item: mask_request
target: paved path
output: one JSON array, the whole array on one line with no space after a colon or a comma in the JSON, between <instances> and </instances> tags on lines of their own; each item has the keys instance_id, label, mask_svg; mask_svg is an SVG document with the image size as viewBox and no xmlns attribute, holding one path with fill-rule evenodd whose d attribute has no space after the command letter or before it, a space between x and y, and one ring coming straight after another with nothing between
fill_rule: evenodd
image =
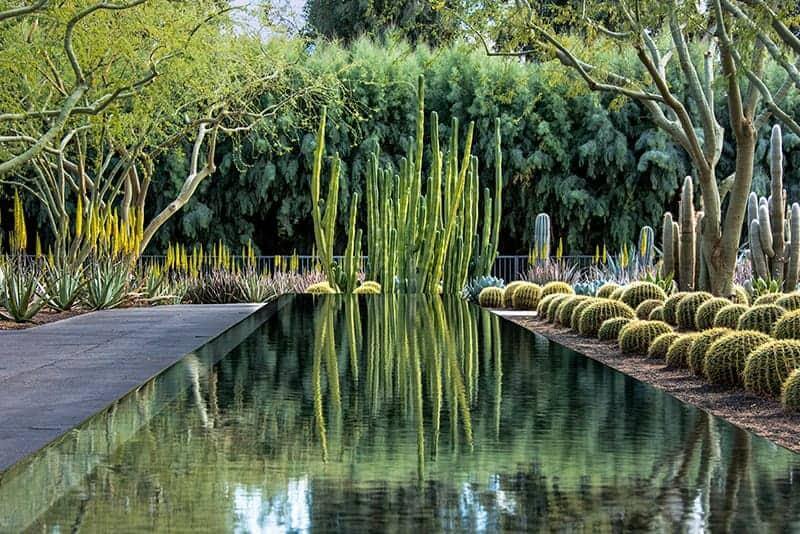
<instances>
[{"instance_id":1,"label":"paved path","mask_svg":"<svg viewBox=\"0 0 800 534\"><path fill-rule=\"evenodd\" d=\"M21 459L37 450L129 392L197 348L257 311L261 305L189 305L111 310L87 314L26 330L0 332L0 473Z\"/></svg>"}]
</instances>

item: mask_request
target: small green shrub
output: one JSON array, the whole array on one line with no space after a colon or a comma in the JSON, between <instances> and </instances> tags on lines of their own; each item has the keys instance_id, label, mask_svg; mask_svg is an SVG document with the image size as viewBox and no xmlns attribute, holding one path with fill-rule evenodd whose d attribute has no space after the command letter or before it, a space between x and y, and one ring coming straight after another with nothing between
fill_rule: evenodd
<instances>
[{"instance_id":1,"label":"small green shrub","mask_svg":"<svg viewBox=\"0 0 800 534\"><path fill-rule=\"evenodd\" d=\"M686 333L688 334L683 334L670 345L665 358L666 366L670 368L686 368L688 365L688 358L693 344L699 334L695 333Z\"/></svg>"},{"instance_id":2,"label":"small green shrub","mask_svg":"<svg viewBox=\"0 0 800 534\"><path fill-rule=\"evenodd\" d=\"M502 307L508 309L513 308L513 296L514 292L526 282L522 281L514 281L505 286L503 292Z\"/></svg>"},{"instance_id":3,"label":"small green shrub","mask_svg":"<svg viewBox=\"0 0 800 534\"><path fill-rule=\"evenodd\" d=\"M683 298L689 294L688 292L677 292L670 295L664 303L664 308L663 313L665 322L673 326L677 326L676 312L678 305Z\"/></svg>"},{"instance_id":4,"label":"small green shrub","mask_svg":"<svg viewBox=\"0 0 800 534\"><path fill-rule=\"evenodd\" d=\"M771 337L763 333L755 331L735 331L721 337L712 343L706 352L704 376L712 383L725 386L739 386L743 383L742 374L747 358L753 350L772 341Z\"/></svg>"},{"instance_id":5,"label":"small green shrub","mask_svg":"<svg viewBox=\"0 0 800 534\"><path fill-rule=\"evenodd\" d=\"M779 318L774 327L772 334L776 339L796 339L800 340L800 310L793 310L785 313Z\"/></svg>"},{"instance_id":6,"label":"small green shrub","mask_svg":"<svg viewBox=\"0 0 800 534\"><path fill-rule=\"evenodd\" d=\"M788 378L784 381L781 392L781 402L785 410L792 412L796 412L800 411L800 369L795 369L789 374Z\"/></svg>"},{"instance_id":7,"label":"small green shrub","mask_svg":"<svg viewBox=\"0 0 800 534\"><path fill-rule=\"evenodd\" d=\"M570 327L572 314L574 310L580 303L585 301L591 297L580 295L576 296L572 296L564 300L560 303L556 312L556 323L566 327Z\"/></svg>"},{"instance_id":8,"label":"small green shrub","mask_svg":"<svg viewBox=\"0 0 800 534\"><path fill-rule=\"evenodd\" d=\"M614 291L620 288L620 285L613 282L606 282L598 289L596 297L601 298L610 298Z\"/></svg>"},{"instance_id":9,"label":"small green shrub","mask_svg":"<svg viewBox=\"0 0 800 534\"><path fill-rule=\"evenodd\" d=\"M775 302L775 304L789 311L792 311L800 309L800 292L794 291L784 295L779 298Z\"/></svg>"},{"instance_id":10,"label":"small green shrub","mask_svg":"<svg viewBox=\"0 0 800 534\"><path fill-rule=\"evenodd\" d=\"M478 301L481 307L490 308L502 308L504 288L494 287L486 287L479 293Z\"/></svg>"},{"instance_id":11,"label":"small green shrub","mask_svg":"<svg viewBox=\"0 0 800 534\"><path fill-rule=\"evenodd\" d=\"M692 345L689 355L688 362L688 367L695 375L705 377L705 361L708 348L719 338L732 332L732 330L727 328L713 328L701 331Z\"/></svg>"},{"instance_id":12,"label":"small green shrub","mask_svg":"<svg viewBox=\"0 0 800 534\"><path fill-rule=\"evenodd\" d=\"M659 321L636 320L629 323L620 330L618 340L621 351L625 353L646 354L650 345L656 337L665 333L672 332L672 327L666 323Z\"/></svg>"},{"instance_id":13,"label":"small green shrub","mask_svg":"<svg viewBox=\"0 0 800 534\"><path fill-rule=\"evenodd\" d=\"M546 320L549 324L555 322L557 310L561 303L565 302L566 300L574 297L574 295L566 294L556 294L549 304L546 311Z\"/></svg>"},{"instance_id":14,"label":"small green shrub","mask_svg":"<svg viewBox=\"0 0 800 534\"><path fill-rule=\"evenodd\" d=\"M695 320L695 326L698 331L700 331L712 328L717 313L723 308L731 303L728 299L715 297L708 300L701 304L697 309Z\"/></svg>"},{"instance_id":15,"label":"small green shrub","mask_svg":"<svg viewBox=\"0 0 800 534\"><path fill-rule=\"evenodd\" d=\"M542 289L542 298L552 294L575 294L573 287L569 284L565 282L557 281L552 281L544 285Z\"/></svg>"},{"instance_id":16,"label":"small green shrub","mask_svg":"<svg viewBox=\"0 0 800 534\"><path fill-rule=\"evenodd\" d=\"M581 335L590 336L595 336L603 322L608 319L618 317L623 317L631 319L635 318L634 310L622 302L608 299L602 299L587 306L583 311L580 317L578 329Z\"/></svg>"},{"instance_id":17,"label":"small green shrub","mask_svg":"<svg viewBox=\"0 0 800 534\"><path fill-rule=\"evenodd\" d=\"M780 340L770 342L754 350L746 359L743 374L745 388L749 391L758 394L778 397L781 393L781 387L792 371L800 367L800 341L794 340Z\"/></svg>"},{"instance_id":18,"label":"small green shrub","mask_svg":"<svg viewBox=\"0 0 800 534\"><path fill-rule=\"evenodd\" d=\"M737 330L752 330L759 331L766 334L771 334L775 325L780 318L786 311L775 304L762 304L755 305L740 316L737 326Z\"/></svg>"},{"instance_id":19,"label":"small green shrub","mask_svg":"<svg viewBox=\"0 0 800 534\"><path fill-rule=\"evenodd\" d=\"M630 284L626 287L620 298L622 302L635 309L640 304L647 300L656 300L662 302L666 300L667 296L663 289L654 283L643 281L638 281Z\"/></svg>"},{"instance_id":20,"label":"small green shrub","mask_svg":"<svg viewBox=\"0 0 800 534\"><path fill-rule=\"evenodd\" d=\"M647 354L648 358L655 358L664 360L670 347L673 342L683 335L673 331L664 333L656 337L652 342L648 348Z\"/></svg>"},{"instance_id":21,"label":"small green shrub","mask_svg":"<svg viewBox=\"0 0 800 534\"><path fill-rule=\"evenodd\" d=\"M537 284L529 282L524 282L512 293L512 305L514 309L521 310L536 310L542 294L542 288Z\"/></svg>"},{"instance_id":22,"label":"small green shrub","mask_svg":"<svg viewBox=\"0 0 800 534\"><path fill-rule=\"evenodd\" d=\"M632 319L621 317L609 319L603 322L598 330L597 336L599 340L605 341L618 340L620 331L628 324L635 320Z\"/></svg>"},{"instance_id":23,"label":"small green shrub","mask_svg":"<svg viewBox=\"0 0 800 534\"><path fill-rule=\"evenodd\" d=\"M739 318L749 309L746 305L738 304L729 304L719 310L715 316L713 323L713 328L721 327L733 329L737 329Z\"/></svg>"},{"instance_id":24,"label":"small green shrub","mask_svg":"<svg viewBox=\"0 0 800 534\"><path fill-rule=\"evenodd\" d=\"M648 320L650 314L655 308L662 307L663 301L655 299L649 299L641 302L635 309L636 317L641 320Z\"/></svg>"},{"instance_id":25,"label":"small green shrub","mask_svg":"<svg viewBox=\"0 0 800 534\"><path fill-rule=\"evenodd\" d=\"M775 304L778 299L782 297L783 293L766 293L756 298L753 303L754 306L758 305Z\"/></svg>"},{"instance_id":26,"label":"small green shrub","mask_svg":"<svg viewBox=\"0 0 800 534\"><path fill-rule=\"evenodd\" d=\"M684 330L695 330L695 319L698 308L707 301L713 298L712 294L705 292L692 292L683 297L678 304L676 310L676 322L679 329Z\"/></svg>"}]
</instances>

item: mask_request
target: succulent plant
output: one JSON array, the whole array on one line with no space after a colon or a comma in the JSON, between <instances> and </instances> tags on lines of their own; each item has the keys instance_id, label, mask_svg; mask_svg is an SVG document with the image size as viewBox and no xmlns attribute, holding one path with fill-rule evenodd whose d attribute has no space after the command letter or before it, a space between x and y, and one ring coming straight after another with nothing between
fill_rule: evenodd
<instances>
[{"instance_id":1,"label":"succulent plant","mask_svg":"<svg viewBox=\"0 0 800 534\"><path fill-rule=\"evenodd\" d=\"M743 372L744 387L749 391L758 394L778 397L781 392L781 387L792 371L800 367L800 340L778 340L767 343L757 348L747 357Z\"/></svg>"},{"instance_id":2,"label":"succulent plant","mask_svg":"<svg viewBox=\"0 0 800 534\"><path fill-rule=\"evenodd\" d=\"M513 296L514 292L526 282L522 281L513 281L505 286L503 294L502 305L503 308L513 308Z\"/></svg>"},{"instance_id":3,"label":"succulent plant","mask_svg":"<svg viewBox=\"0 0 800 534\"><path fill-rule=\"evenodd\" d=\"M571 296L561 301L556 311L555 323L559 324L566 327L570 327L571 323L572 312L580 303L585 301L591 297L583 295L574 295L576 296Z\"/></svg>"},{"instance_id":4,"label":"succulent plant","mask_svg":"<svg viewBox=\"0 0 800 534\"><path fill-rule=\"evenodd\" d=\"M737 330L755 330L767 334L771 334L774 327L778 320L787 311L782 308L774 304L763 304L761 305L755 305L740 316L737 326Z\"/></svg>"},{"instance_id":5,"label":"succulent plant","mask_svg":"<svg viewBox=\"0 0 800 534\"><path fill-rule=\"evenodd\" d=\"M672 343L683 335L673 331L665 333L658 336L653 340L648 348L647 354L648 358L651 358L665 360L668 351Z\"/></svg>"},{"instance_id":6,"label":"succulent plant","mask_svg":"<svg viewBox=\"0 0 800 534\"><path fill-rule=\"evenodd\" d=\"M775 304L777 300L784 295L781 293L767 293L760 296L755 299L753 303L754 307L756 305Z\"/></svg>"},{"instance_id":7,"label":"succulent plant","mask_svg":"<svg viewBox=\"0 0 800 534\"><path fill-rule=\"evenodd\" d=\"M641 302L635 309L636 317L641 320L647 320L652 310L663 305L663 301L656 299L648 299Z\"/></svg>"},{"instance_id":8,"label":"succulent plant","mask_svg":"<svg viewBox=\"0 0 800 534\"><path fill-rule=\"evenodd\" d=\"M682 298L679 303L676 309L676 322L679 329L684 330L695 330L695 319L698 308L707 301L713 298L712 294L705 292L692 292Z\"/></svg>"},{"instance_id":9,"label":"succulent plant","mask_svg":"<svg viewBox=\"0 0 800 534\"><path fill-rule=\"evenodd\" d=\"M503 304L503 297L504 289L497 287L486 287L479 293L478 301L481 307L490 308L501 308Z\"/></svg>"},{"instance_id":10,"label":"succulent plant","mask_svg":"<svg viewBox=\"0 0 800 534\"><path fill-rule=\"evenodd\" d=\"M565 282L557 281L552 281L544 285L542 289L542 298L552 294L575 294L574 290L571 285Z\"/></svg>"},{"instance_id":11,"label":"succulent plant","mask_svg":"<svg viewBox=\"0 0 800 534\"><path fill-rule=\"evenodd\" d=\"M800 309L800 292L794 291L781 296L773 303L789 311L797 310Z\"/></svg>"},{"instance_id":12,"label":"succulent plant","mask_svg":"<svg viewBox=\"0 0 800 534\"><path fill-rule=\"evenodd\" d=\"M789 374L788 378L784 381L781 392L781 402L785 410L791 412L795 412L800 411L800 369L795 369Z\"/></svg>"},{"instance_id":13,"label":"succulent plant","mask_svg":"<svg viewBox=\"0 0 800 534\"><path fill-rule=\"evenodd\" d=\"M634 310L627 305L621 302L608 299L602 299L587 306L583 311L580 317L578 330L581 335L590 336L595 336L599 328L605 320L616 317L623 317L633 319L635 316Z\"/></svg>"},{"instance_id":14,"label":"succulent plant","mask_svg":"<svg viewBox=\"0 0 800 534\"><path fill-rule=\"evenodd\" d=\"M542 320L546 319L547 310L551 302L557 297L564 294L552 294L550 295L544 296L540 299L536 309L538 318Z\"/></svg>"},{"instance_id":15,"label":"succulent plant","mask_svg":"<svg viewBox=\"0 0 800 534\"><path fill-rule=\"evenodd\" d=\"M659 305L651 310L648 316L648 320L664 321L664 309L663 305Z\"/></svg>"},{"instance_id":16,"label":"succulent plant","mask_svg":"<svg viewBox=\"0 0 800 534\"><path fill-rule=\"evenodd\" d=\"M684 333L670 345L665 358L666 366L670 368L686 368L688 365L688 358L693 344L699 334L697 333Z\"/></svg>"},{"instance_id":17,"label":"succulent plant","mask_svg":"<svg viewBox=\"0 0 800 534\"><path fill-rule=\"evenodd\" d=\"M578 282L573 284L573 289L577 295L594 296L596 295L600 287L601 287L606 283L602 280L589 280L591 281Z\"/></svg>"},{"instance_id":18,"label":"succulent plant","mask_svg":"<svg viewBox=\"0 0 800 534\"><path fill-rule=\"evenodd\" d=\"M614 282L605 282L597 291L596 296L600 298L610 298L611 294L615 291L620 288L620 285Z\"/></svg>"},{"instance_id":19,"label":"succulent plant","mask_svg":"<svg viewBox=\"0 0 800 534\"><path fill-rule=\"evenodd\" d=\"M740 386L743 382L742 374L747 358L751 352L763 345L772 341L771 337L761 332L753 331L735 331L720 338L713 342L706 352L704 376L712 383L727 386Z\"/></svg>"},{"instance_id":20,"label":"succulent plant","mask_svg":"<svg viewBox=\"0 0 800 534\"><path fill-rule=\"evenodd\" d=\"M673 276L678 285L679 291L690 291L699 287L703 265L701 239L701 223L703 216L703 212L696 212L694 206L694 190L692 178L687 176L684 181L679 206L679 213L678 222L674 221L671 213L665 212L662 223L662 250L663 258L661 270L662 277Z\"/></svg>"},{"instance_id":21,"label":"succulent plant","mask_svg":"<svg viewBox=\"0 0 800 534\"><path fill-rule=\"evenodd\" d=\"M672 332L672 327L666 323L659 321L636 320L630 322L620 330L618 340L620 348L623 353L630 353L643 354L647 353L650 345L655 338L664 333Z\"/></svg>"},{"instance_id":22,"label":"succulent plant","mask_svg":"<svg viewBox=\"0 0 800 534\"><path fill-rule=\"evenodd\" d=\"M732 303L746 305L750 305L750 300L749 295L747 291L743 286L739 285L734 285L733 292L729 297L729 299Z\"/></svg>"},{"instance_id":23,"label":"succulent plant","mask_svg":"<svg viewBox=\"0 0 800 534\"><path fill-rule=\"evenodd\" d=\"M723 308L731 303L728 299L716 297L706 301L697 308L695 319L695 327L699 332L713 327L714 320L718 312Z\"/></svg>"},{"instance_id":24,"label":"succulent plant","mask_svg":"<svg viewBox=\"0 0 800 534\"><path fill-rule=\"evenodd\" d=\"M573 330L577 331L579 329L579 325L580 317L585 309L587 307L591 304L600 300L602 300L596 297L590 297L577 305L574 309L570 318L569 327Z\"/></svg>"},{"instance_id":25,"label":"succulent plant","mask_svg":"<svg viewBox=\"0 0 800 534\"><path fill-rule=\"evenodd\" d=\"M541 299L542 289L539 285L529 282L524 282L513 292L512 299L512 305L514 309L523 310L536 310L540 299Z\"/></svg>"},{"instance_id":26,"label":"succulent plant","mask_svg":"<svg viewBox=\"0 0 800 534\"><path fill-rule=\"evenodd\" d=\"M376 282L368 282L363 283L357 287L353 290L353 294L369 294L373 295L377 294L381 294L381 286Z\"/></svg>"},{"instance_id":27,"label":"succulent plant","mask_svg":"<svg viewBox=\"0 0 800 534\"><path fill-rule=\"evenodd\" d=\"M556 313L560 304L573 297L573 295L567 294L556 294L553 298L548 305L545 313L547 322L551 323L555 322L556 318Z\"/></svg>"},{"instance_id":28,"label":"succulent plant","mask_svg":"<svg viewBox=\"0 0 800 534\"><path fill-rule=\"evenodd\" d=\"M794 310L785 313L779 318L774 327L772 333L773 337L780 340L783 339L793 339L800 340L800 310Z\"/></svg>"},{"instance_id":29,"label":"succulent plant","mask_svg":"<svg viewBox=\"0 0 800 534\"><path fill-rule=\"evenodd\" d=\"M713 342L725 335L731 333L733 330L726 328L711 328L700 332L692 345L689 355L688 362L688 367L695 375L705 377L705 366L706 352Z\"/></svg>"},{"instance_id":30,"label":"succulent plant","mask_svg":"<svg viewBox=\"0 0 800 534\"><path fill-rule=\"evenodd\" d=\"M311 285L306 288L306 293L313 294L335 294L339 292L333 288L328 281L323 281Z\"/></svg>"},{"instance_id":31,"label":"succulent plant","mask_svg":"<svg viewBox=\"0 0 800 534\"><path fill-rule=\"evenodd\" d=\"M626 288L624 287L619 287L613 291L609 296L608 298L612 300L620 300L620 299Z\"/></svg>"},{"instance_id":32,"label":"succulent plant","mask_svg":"<svg viewBox=\"0 0 800 534\"><path fill-rule=\"evenodd\" d=\"M662 302L666 300L667 296L663 289L654 283L643 281L638 281L630 284L626 287L619 299L624 303L635 309L638 305L646 300L654 299Z\"/></svg>"},{"instance_id":33,"label":"succulent plant","mask_svg":"<svg viewBox=\"0 0 800 534\"><path fill-rule=\"evenodd\" d=\"M487 287L495 287L504 288L505 284L502 279L491 276L482 276L473 279L466 285L462 293L462 296L469 301L476 304L478 303L478 298L482 290Z\"/></svg>"},{"instance_id":34,"label":"succulent plant","mask_svg":"<svg viewBox=\"0 0 800 534\"><path fill-rule=\"evenodd\" d=\"M737 329L739 318L749 309L746 305L738 304L730 304L725 306L718 311L714 318L712 327L723 327L733 329Z\"/></svg>"},{"instance_id":35,"label":"succulent plant","mask_svg":"<svg viewBox=\"0 0 800 534\"><path fill-rule=\"evenodd\" d=\"M598 330L597 336L599 340L606 341L617 340L621 331L625 326L634 321L634 319L619 317L609 319L603 322Z\"/></svg>"},{"instance_id":36,"label":"succulent plant","mask_svg":"<svg viewBox=\"0 0 800 534\"><path fill-rule=\"evenodd\" d=\"M678 305L683 298L689 294L688 292L676 292L669 296L664 303L664 308L663 313L665 322L674 326L677 326L677 322L676 313Z\"/></svg>"}]
</instances>

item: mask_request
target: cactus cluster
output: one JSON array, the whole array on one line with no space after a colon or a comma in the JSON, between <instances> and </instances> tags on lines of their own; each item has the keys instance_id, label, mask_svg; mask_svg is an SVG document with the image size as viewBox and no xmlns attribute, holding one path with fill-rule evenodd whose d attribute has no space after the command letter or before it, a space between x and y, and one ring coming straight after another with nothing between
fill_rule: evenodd
<instances>
[{"instance_id":1,"label":"cactus cluster","mask_svg":"<svg viewBox=\"0 0 800 534\"><path fill-rule=\"evenodd\" d=\"M792 290L797 286L800 267L800 206L796 203L792 204L787 225L786 191L783 187L783 165L782 136L780 126L774 125L770 141L770 172L771 178L769 198L759 198L752 192L748 200L747 213L749 236L749 252L754 276L766 280L782 280L784 288Z\"/></svg>"},{"instance_id":2,"label":"cactus cluster","mask_svg":"<svg viewBox=\"0 0 800 534\"><path fill-rule=\"evenodd\" d=\"M753 305L775 304L782 296L782 293L775 292L771 293L768 293L761 295L754 300Z\"/></svg>"},{"instance_id":3,"label":"cactus cluster","mask_svg":"<svg viewBox=\"0 0 800 534\"><path fill-rule=\"evenodd\" d=\"M610 318L619 317L623 317L631 319L635 318L634 310L627 305L621 302L608 299L602 299L587 306L581 314L578 326L578 330L581 335L588 336L595 336L603 322Z\"/></svg>"},{"instance_id":4,"label":"cactus cluster","mask_svg":"<svg viewBox=\"0 0 800 534\"><path fill-rule=\"evenodd\" d=\"M647 300L657 300L662 302L666 300L667 296L663 289L654 283L643 281L638 281L630 284L626 287L620 297L620 301L635 309L641 303Z\"/></svg>"},{"instance_id":5,"label":"cactus cluster","mask_svg":"<svg viewBox=\"0 0 800 534\"><path fill-rule=\"evenodd\" d=\"M668 212L664 214L662 225L662 250L663 258L661 272L663 279L671 275L676 282L680 291L693 291L705 286L707 277L704 267L701 242L702 211L696 212L694 208L694 193L692 177L687 176L682 187L678 222L674 222L672 214Z\"/></svg>"},{"instance_id":6,"label":"cactus cluster","mask_svg":"<svg viewBox=\"0 0 800 534\"><path fill-rule=\"evenodd\" d=\"M782 296L775 301L775 304L789 311L792 311L800 309L800 292L794 291Z\"/></svg>"},{"instance_id":7,"label":"cactus cluster","mask_svg":"<svg viewBox=\"0 0 800 534\"><path fill-rule=\"evenodd\" d=\"M775 325L772 333L774 338L781 340L784 339L791 339L800 340L800 310L793 310L782 315Z\"/></svg>"},{"instance_id":8,"label":"cactus cluster","mask_svg":"<svg viewBox=\"0 0 800 534\"><path fill-rule=\"evenodd\" d=\"M775 325L780 318L786 311L782 308L774 304L765 304L761 305L756 305L749 309L740 316L737 326L737 330L755 330L767 334L771 334Z\"/></svg>"},{"instance_id":9,"label":"cactus cluster","mask_svg":"<svg viewBox=\"0 0 800 534\"><path fill-rule=\"evenodd\" d=\"M790 373L788 377L784 382L781 393L781 402L785 410L792 412L800 411L800 369L796 369Z\"/></svg>"},{"instance_id":10,"label":"cactus cluster","mask_svg":"<svg viewBox=\"0 0 800 534\"><path fill-rule=\"evenodd\" d=\"M618 338L619 346L623 353L646 354L650 345L656 337L662 334L672 332L672 327L664 322L658 321L634 320L627 324L620 330Z\"/></svg>"},{"instance_id":11,"label":"cactus cluster","mask_svg":"<svg viewBox=\"0 0 800 534\"><path fill-rule=\"evenodd\" d=\"M360 285L354 289L353 294L381 294L382 289L379 283L374 281L365 281Z\"/></svg>"},{"instance_id":12,"label":"cactus cluster","mask_svg":"<svg viewBox=\"0 0 800 534\"><path fill-rule=\"evenodd\" d=\"M655 308L662 307L663 301L655 299L647 299L638 304L635 308L636 317L641 320L648 320L651 313Z\"/></svg>"},{"instance_id":13,"label":"cactus cluster","mask_svg":"<svg viewBox=\"0 0 800 534\"><path fill-rule=\"evenodd\" d=\"M503 299L504 289L496 287L486 287L479 293L478 301L481 307L492 308L501 308L503 304Z\"/></svg>"},{"instance_id":14,"label":"cactus cluster","mask_svg":"<svg viewBox=\"0 0 800 534\"><path fill-rule=\"evenodd\" d=\"M800 367L800 341L794 340L777 340L763 345L754 350L748 357L745 363L743 374L744 385L747 390L757 394L778 397L781 393L781 387L792 371Z\"/></svg>"},{"instance_id":15,"label":"cactus cluster","mask_svg":"<svg viewBox=\"0 0 800 534\"><path fill-rule=\"evenodd\" d=\"M556 298L564 294L555 293L557 294L551 294L540 298L536 308L537 315L539 319L543 320L546 318L547 310L551 302Z\"/></svg>"},{"instance_id":16,"label":"cactus cluster","mask_svg":"<svg viewBox=\"0 0 800 534\"><path fill-rule=\"evenodd\" d=\"M695 318L699 307L704 303L714 297L708 292L692 292L681 298L677 306L675 315L677 327L682 330L695 330Z\"/></svg>"},{"instance_id":17,"label":"cactus cluster","mask_svg":"<svg viewBox=\"0 0 800 534\"><path fill-rule=\"evenodd\" d=\"M502 303L502 308L513 308L513 298L514 292L526 282L522 281L514 281L506 285L504 289Z\"/></svg>"},{"instance_id":18,"label":"cactus cluster","mask_svg":"<svg viewBox=\"0 0 800 534\"><path fill-rule=\"evenodd\" d=\"M664 333L656 337L652 342L648 348L647 354L648 358L651 358L664 360L670 347L673 342L683 335L673 331Z\"/></svg>"},{"instance_id":19,"label":"cactus cluster","mask_svg":"<svg viewBox=\"0 0 800 534\"><path fill-rule=\"evenodd\" d=\"M519 310L536 310L540 300L541 299L542 289L539 285L531 282L524 282L512 293L512 308Z\"/></svg>"},{"instance_id":20,"label":"cactus cluster","mask_svg":"<svg viewBox=\"0 0 800 534\"><path fill-rule=\"evenodd\" d=\"M733 289L733 293L729 296L729 300L735 304L750 305L750 300L749 295L746 289L740 285L735 285Z\"/></svg>"},{"instance_id":21,"label":"cactus cluster","mask_svg":"<svg viewBox=\"0 0 800 534\"><path fill-rule=\"evenodd\" d=\"M695 326L698 331L706 330L713 327L715 318L718 312L723 308L731 304L730 300L723 298L715 297L706 301L697 308L695 319Z\"/></svg>"},{"instance_id":22,"label":"cactus cluster","mask_svg":"<svg viewBox=\"0 0 800 534\"><path fill-rule=\"evenodd\" d=\"M725 306L718 311L714 318L713 327L721 327L733 329L737 329L739 318L749 309L746 305L738 304L730 304Z\"/></svg>"},{"instance_id":23,"label":"cactus cluster","mask_svg":"<svg viewBox=\"0 0 800 534\"><path fill-rule=\"evenodd\" d=\"M565 282L557 281L552 281L544 285L542 289L542 298L552 294L575 294L574 290L571 285Z\"/></svg>"},{"instance_id":24,"label":"cactus cluster","mask_svg":"<svg viewBox=\"0 0 800 534\"><path fill-rule=\"evenodd\" d=\"M574 330L579 330L579 325L580 317L585 309L587 307L595 302L602 300L596 297L590 297L577 305L573 311L571 316L570 321L568 326Z\"/></svg>"},{"instance_id":25,"label":"cactus cluster","mask_svg":"<svg viewBox=\"0 0 800 534\"><path fill-rule=\"evenodd\" d=\"M546 320L549 324L555 322L558 308L559 308L560 304L564 302L568 299L574 298L573 295L565 294L556 294L553 299L549 303L545 312Z\"/></svg>"},{"instance_id":26,"label":"cactus cluster","mask_svg":"<svg viewBox=\"0 0 800 534\"><path fill-rule=\"evenodd\" d=\"M710 382L725 386L740 386L742 382L742 374L747 359L751 352L772 340L768 335L755 331L736 331L721 337L711 344L706 353L704 375Z\"/></svg>"},{"instance_id":27,"label":"cactus cluster","mask_svg":"<svg viewBox=\"0 0 800 534\"><path fill-rule=\"evenodd\" d=\"M732 330L727 328L712 328L700 332L692 345L689 355L688 362L688 367L695 375L705 377L705 361L708 348L719 338L732 332Z\"/></svg>"},{"instance_id":28,"label":"cactus cluster","mask_svg":"<svg viewBox=\"0 0 800 534\"><path fill-rule=\"evenodd\" d=\"M688 292L675 292L668 297L664 303L663 315L665 322L674 326L677 326L677 322L676 313L678 305L683 298L689 294Z\"/></svg>"},{"instance_id":29,"label":"cactus cluster","mask_svg":"<svg viewBox=\"0 0 800 534\"><path fill-rule=\"evenodd\" d=\"M664 308L662 304L653 308L650 312L647 318L649 320L654 320L667 322L664 319Z\"/></svg>"},{"instance_id":30,"label":"cactus cluster","mask_svg":"<svg viewBox=\"0 0 800 534\"><path fill-rule=\"evenodd\" d=\"M572 314L575 308L581 303L589 299L590 297L583 295L578 295L574 296L571 296L565 299L560 303L556 312L556 323L566 327L570 327Z\"/></svg>"},{"instance_id":31,"label":"cactus cluster","mask_svg":"<svg viewBox=\"0 0 800 534\"><path fill-rule=\"evenodd\" d=\"M686 368L688 365L688 359L693 344L699 334L695 333L686 333L688 334L683 334L672 343L667 351L665 359L666 366L670 368Z\"/></svg>"},{"instance_id":32,"label":"cactus cluster","mask_svg":"<svg viewBox=\"0 0 800 534\"><path fill-rule=\"evenodd\" d=\"M615 291L621 287L620 285L613 282L606 282L599 288L596 294L597 298L610 298Z\"/></svg>"},{"instance_id":33,"label":"cactus cluster","mask_svg":"<svg viewBox=\"0 0 800 534\"><path fill-rule=\"evenodd\" d=\"M617 340L622 329L634 320L632 319L621 317L609 319L603 322L600 327L597 334L598 340L605 341Z\"/></svg>"},{"instance_id":34,"label":"cactus cluster","mask_svg":"<svg viewBox=\"0 0 800 534\"><path fill-rule=\"evenodd\" d=\"M339 292L332 287L328 281L323 281L308 286L305 291L310 294L335 294Z\"/></svg>"}]
</instances>

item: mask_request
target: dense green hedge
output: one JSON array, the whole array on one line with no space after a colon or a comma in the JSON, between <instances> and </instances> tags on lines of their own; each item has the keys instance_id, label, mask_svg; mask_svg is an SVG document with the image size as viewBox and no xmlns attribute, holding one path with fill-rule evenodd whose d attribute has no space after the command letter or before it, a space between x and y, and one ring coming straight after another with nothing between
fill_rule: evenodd
<instances>
[{"instance_id":1,"label":"dense green hedge","mask_svg":"<svg viewBox=\"0 0 800 534\"><path fill-rule=\"evenodd\" d=\"M338 151L343 160L343 185L350 191L363 188L366 156L374 145L380 142L385 160L397 162L414 127L416 76L424 72L427 81L426 108L439 112L443 135L449 135L449 117L477 121L476 153L481 159L481 180L488 185L492 180L492 122L495 116L502 117L506 184L500 251L507 253L527 252L537 211L550 212L555 234L564 236L568 253L590 253L605 240L612 249L633 238L642 224L657 225L665 207L675 207L677 187L684 175L692 172L685 154L652 125L646 112L634 102L619 102L587 92L556 65L525 64L514 59L490 58L463 45L432 51L426 48L410 49L404 44L374 44L362 39L347 50L335 45L310 46L305 67L322 75L335 74L344 86L340 101L329 104L328 152ZM222 239L234 247L252 237L261 253L310 252L313 242L307 185L313 149L312 125L319 110L307 109L302 117L279 115L272 121L273 137L245 141L239 154L228 140L219 151L219 172L203 185L184 211L161 230L152 248L154 253L163 250L167 241L210 242ZM151 210L164 205L178 190L186 165L179 156L158 164ZM734 168L729 134L720 168L720 176ZM800 154L787 155L787 177L800 167ZM765 127L759 152L760 172L766 170L763 159L768 131ZM784 144L788 152L799 144L796 136L786 134ZM791 179L790 200L797 200L800 185ZM340 195L341 209L347 208L350 193ZM726 110L720 109L720 120L727 122Z\"/></svg>"}]
</instances>

